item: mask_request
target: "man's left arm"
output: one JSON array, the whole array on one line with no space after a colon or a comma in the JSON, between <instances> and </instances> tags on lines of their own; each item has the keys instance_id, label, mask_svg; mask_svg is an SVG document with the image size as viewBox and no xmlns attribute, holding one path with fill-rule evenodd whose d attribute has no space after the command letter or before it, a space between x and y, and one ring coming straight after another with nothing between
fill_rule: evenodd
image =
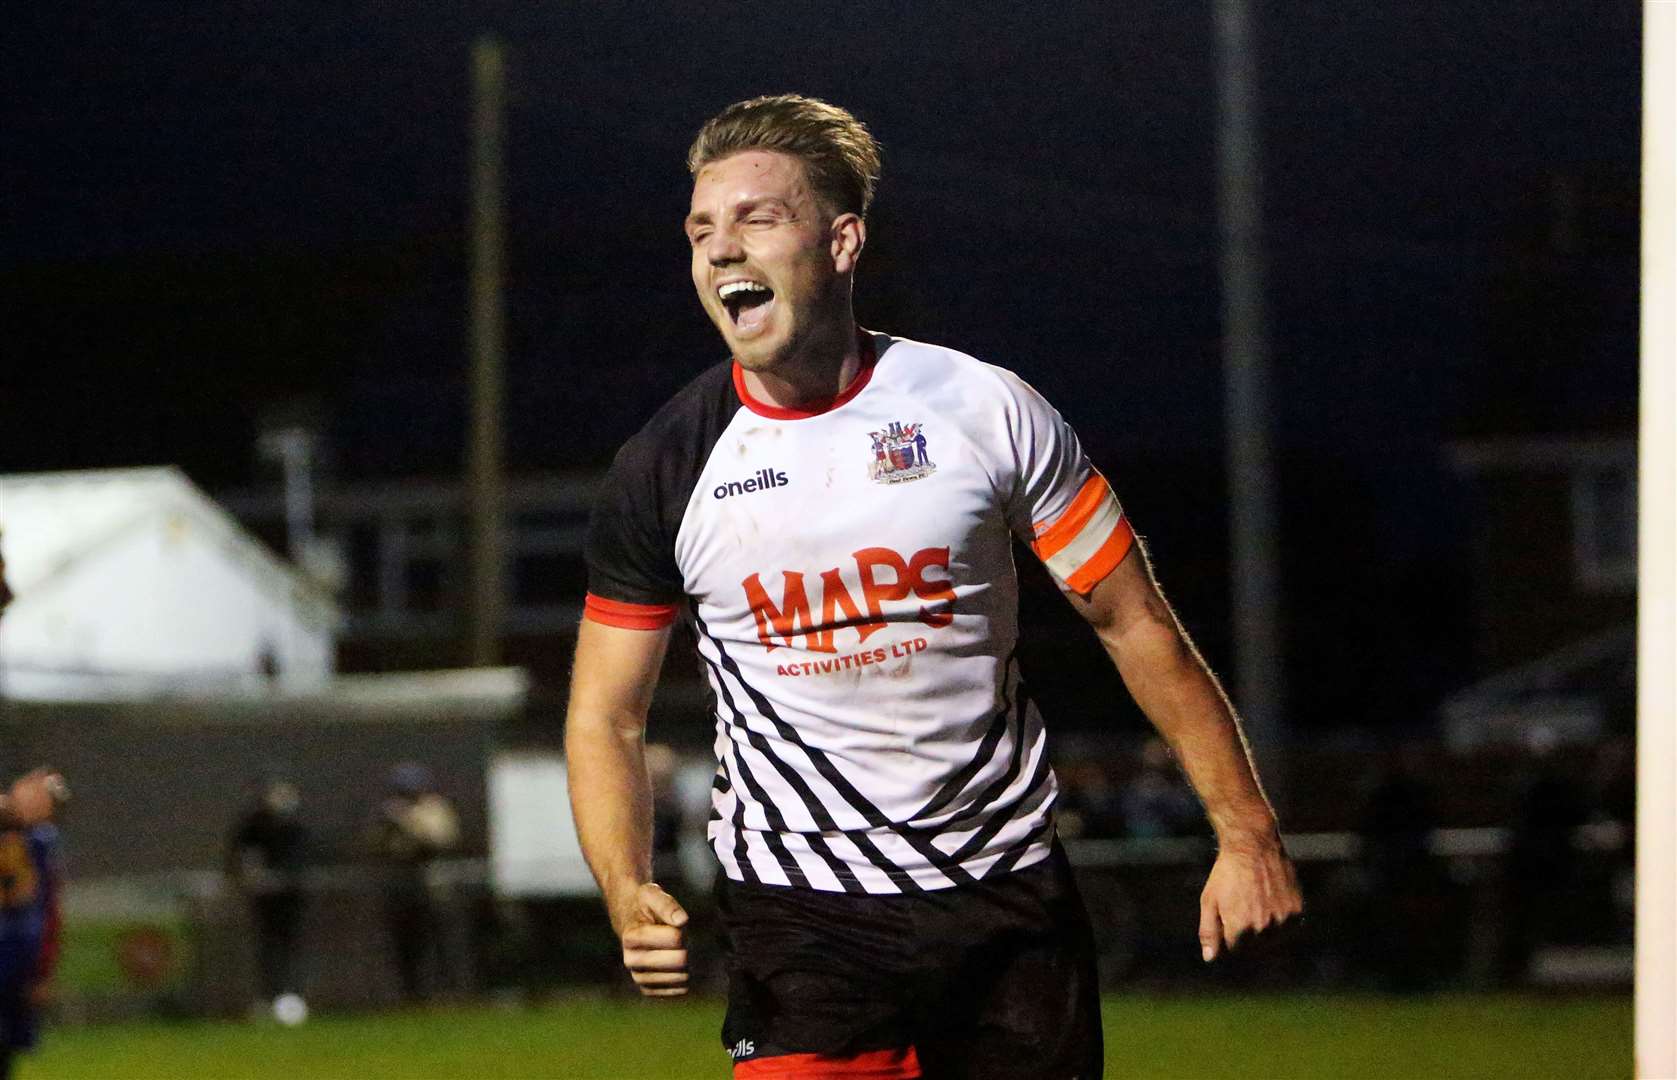
<instances>
[{"instance_id":1,"label":"man's left arm","mask_svg":"<svg viewBox=\"0 0 1677 1080\"><path fill-rule=\"evenodd\" d=\"M1139 537L1121 562L1085 595L1067 591L1073 606L1091 625L1139 707L1167 741L1203 804L1218 841L1218 855L1202 895L1199 935L1204 959L1210 961L1247 938L1295 918L1302 912L1302 899L1294 868L1283 847L1275 815L1260 786L1235 711L1158 588Z\"/></svg>"}]
</instances>

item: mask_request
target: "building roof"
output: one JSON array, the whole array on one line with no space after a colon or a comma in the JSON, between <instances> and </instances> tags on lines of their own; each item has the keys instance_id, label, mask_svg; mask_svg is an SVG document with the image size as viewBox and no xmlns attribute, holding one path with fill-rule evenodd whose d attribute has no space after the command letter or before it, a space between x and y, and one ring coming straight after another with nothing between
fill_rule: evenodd
<instances>
[{"instance_id":1,"label":"building roof","mask_svg":"<svg viewBox=\"0 0 1677 1080\"><path fill-rule=\"evenodd\" d=\"M295 604L311 618L336 622L337 604L326 590L273 553L173 466L29 474L0 475L0 549L4 555L7 578L21 606L71 572L80 560L139 529L164 526L183 517L216 538L225 552L278 600Z\"/></svg>"}]
</instances>

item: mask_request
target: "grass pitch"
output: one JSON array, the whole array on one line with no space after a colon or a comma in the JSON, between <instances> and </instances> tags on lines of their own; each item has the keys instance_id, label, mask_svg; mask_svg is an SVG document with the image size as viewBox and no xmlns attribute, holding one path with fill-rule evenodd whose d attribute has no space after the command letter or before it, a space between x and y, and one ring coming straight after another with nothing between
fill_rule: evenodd
<instances>
[{"instance_id":1,"label":"grass pitch","mask_svg":"<svg viewBox=\"0 0 1677 1080\"><path fill-rule=\"evenodd\" d=\"M718 1039L721 1003L708 1000L645 1002L629 999L581 998L529 1008L464 1007L383 1014L316 1018L293 1030L270 1023L189 1022L140 1024L48 1031L42 1050L21 1061L16 1080L433 1080L689 1080L725 1080L731 1071ZM1570 999L1454 995L1414 999L1323 996L1180 997L1109 997L1104 1004L1109 1078L1239 1079L1246 1080L1497 1078L1586 1078L1631 1076L1632 1011L1629 997Z\"/></svg>"}]
</instances>

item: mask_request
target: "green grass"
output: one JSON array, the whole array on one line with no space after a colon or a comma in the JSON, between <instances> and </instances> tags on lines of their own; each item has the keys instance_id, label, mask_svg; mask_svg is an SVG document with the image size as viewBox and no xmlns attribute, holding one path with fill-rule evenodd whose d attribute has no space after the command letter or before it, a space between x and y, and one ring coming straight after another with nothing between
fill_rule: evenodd
<instances>
[{"instance_id":1,"label":"green grass","mask_svg":"<svg viewBox=\"0 0 1677 1080\"><path fill-rule=\"evenodd\" d=\"M48 1031L42 1051L22 1061L17 1080L185 1080L417 1080L471 1078L486 1080L724 1080L730 1072L717 1035L722 1005L714 1001L650 1002L580 998L529 1009L455 1008L374 1015L316 1018L297 1030L266 1023L191 1022L138 1024ZM1238 1077L1246 1080L1501 1078L1582 1080L1631 1076L1631 1005L1628 998L1545 999L1502 996L1450 996L1404 999L1326 996L1111 998L1105 1002L1108 1075L1113 1080Z\"/></svg>"},{"instance_id":2,"label":"green grass","mask_svg":"<svg viewBox=\"0 0 1677 1080\"><path fill-rule=\"evenodd\" d=\"M185 919L138 921L79 918L68 922L63 931L62 950L55 980L61 989L78 994L111 993L131 988L130 980L121 973L118 957L122 951L121 944L126 937L140 933L155 933L167 940L169 947L168 964L158 972L161 986L177 985L190 963L189 931Z\"/></svg>"}]
</instances>

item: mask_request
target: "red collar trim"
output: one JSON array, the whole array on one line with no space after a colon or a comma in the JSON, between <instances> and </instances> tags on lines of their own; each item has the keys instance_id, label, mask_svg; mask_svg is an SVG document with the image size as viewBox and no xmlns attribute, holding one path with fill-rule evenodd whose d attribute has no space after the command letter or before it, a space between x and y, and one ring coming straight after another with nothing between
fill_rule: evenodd
<instances>
[{"instance_id":1,"label":"red collar trim","mask_svg":"<svg viewBox=\"0 0 1677 1080\"><path fill-rule=\"evenodd\" d=\"M749 391L743 377L744 372L736 360L732 366L733 383L740 401L753 412L763 417L780 420L793 420L814 417L839 408L857 396L869 383L877 362L877 356L871 335L858 327L857 331L860 350L860 367L850 384L836 396L815 400L800 408L784 408L756 399Z\"/></svg>"}]
</instances>

